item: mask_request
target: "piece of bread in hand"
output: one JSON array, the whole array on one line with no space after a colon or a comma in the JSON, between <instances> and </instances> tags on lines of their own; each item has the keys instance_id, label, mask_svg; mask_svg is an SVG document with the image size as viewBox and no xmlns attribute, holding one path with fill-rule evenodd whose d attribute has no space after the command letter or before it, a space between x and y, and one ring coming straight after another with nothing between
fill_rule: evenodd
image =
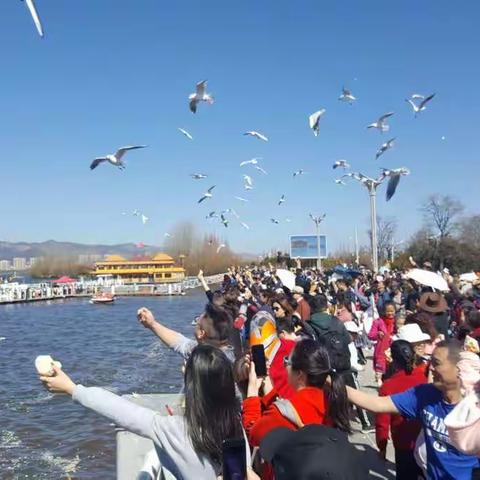
<instances>
[{"instance_id":1,"label":"piece of bread in hand","mask_svg":"<svg viewBox=\"0 0 480 480\"><path fill-rule=\"evenodd\" d=\"M53 376L54 374L53 366L57 366L58 368L62 368L62 364L58 361L53 360L53 358L49 355L38 355L35 360L35 367L39 375L44 376Z\"/></svg>"}]
</instances>

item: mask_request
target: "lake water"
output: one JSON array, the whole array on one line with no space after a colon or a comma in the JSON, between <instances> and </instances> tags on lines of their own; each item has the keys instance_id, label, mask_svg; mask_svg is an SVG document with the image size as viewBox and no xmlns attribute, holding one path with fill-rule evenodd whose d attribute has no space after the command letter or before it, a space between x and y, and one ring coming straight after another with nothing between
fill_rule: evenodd
<instances>
[{"instance_id":1,"label":"lake water","mask_svg":"<svg viewBox=\"0 0 480 480\"><path fill-rule=\"evenodd\" d=\"M0 306L0 479L115 479L115 431L109 421L76 404L67 396L50 394L39 382L34 365L36 355L48 354L63 363L63 368L75 382L88 386L102 386L118 394L131 393L179 392L182 382L180 357L167 349L147 330L140 325L136 318L136 310L143 305L151 309L159 321L189 336L193 334L191 320L201 312L206 300L204 292L194 291L183 297L118 298L114 305L90 305L87 299L81 299Z\"/></svg>"}]
</instances>

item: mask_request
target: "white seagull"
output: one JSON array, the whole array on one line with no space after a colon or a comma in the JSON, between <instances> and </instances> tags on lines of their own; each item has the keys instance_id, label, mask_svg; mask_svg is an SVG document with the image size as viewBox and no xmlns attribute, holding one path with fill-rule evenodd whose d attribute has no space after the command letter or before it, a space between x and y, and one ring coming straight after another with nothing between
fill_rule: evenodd
<instances>
[{"instance_id":1,"label":"white seagull","mask_svg":"<svg viewBox=\"0 0 480 480\"><path fill-rule=\"evenodd\" d=\"M196 173L194 174L190 174L191 177L196 180L208 178L206 174Z\"/></svg>"},{"instance_id":2,"label":"white seagull","mask_svg":"<svg viewBox=\"0 0 480 480\"><path fill-rule=\"evenodd\" d=\"M243 134L246 136L251 136L257 138L266 142L268 142L268 138L264 135L256 131L248 131Z\"/></svg>"},{"instance_id":3,"label":"white seagull","mask_svg":"<svg viewBox=\"0 0 480 480\"><path fill-rule=\"evenodd\" d=\"M258 165L254 165L254 168L259 171L265 175L269 175L268 174L262 167Z\"/></svg>"},{"instance_id":4,"label":"white seagull","mask_svg":"<svg viewBox=\"0 0 480 480\"><path fill-rule=\"evenodd\" d=\"M226 245L224 244L220 244L217 248L216 253L218 254L222 249L226 247Z\"/></svg>"},{"instance_id":5,"label":"white seagull","mask_svg":"<svg viewBox=\"0 0 480 480\"><path fill-rule=\"evenodd\" d=\"M271 218L270 221L275 224L279 224L280 223L279 220L275 219L276 218Z\"/></svg>"},{"instance_id":6,"label":"white seagull","mask_svg":"<svg viewBox=\"0 0 480 480\"><path fill-rule=\"evenodd\" d=\"M149 217L145 216L147 215L141 214L141 218L142 222L144 225L149 221Z\"/></svg>"},{"instance_id":7,"label":"white seagull","mask_svg":"<svg viewBox=\"0 0 480 480\"><path fill-rule=\"evenodd\" d=\"M242 222L240 222L242 226L243 227L247 230L250 230L250 228L246 223Z\"/></svg>"},{"instance_id":8,"label":"white seagull","mask_svg":"<svg viewBox=\"0 0 480 480\"><path fill-rule=\"evenodd\" d=\"M243 161L240 163L240 167L250 164L252 165L256 165L258 164L258 160L262 158L260 157L256 158L253 158L247 161Z\"/></svg>"},{"instance_id":9,"label":"white seagull","mask_svg":"<svg viewBox=\"0 0 480 480\"><path fill-rule=\"evenodd\" d=\"M203 195L198 201L198 203L200 203L204 201L205 199L212 198L213 194L211 193L212 191L215 187L215 185L211 187L203 194Z\"/></svg>"},{"instance_id":10,"label":"white seagull","mask_svg":"<svg viewBox=\"0 0 480 480\"><path fill-rule=\"evenodd\" d=\"M240 201L244 202L248 202L249 200L239 196L235 196L234 198Z\"/></svg>"},{"instance_id":11,"label":"white seagull","mask_svg":"<svg viewBox=\"0 0 480 480\"><path fill-rule=\"evenodd\" d=\"M172 235L167 232L165 232L164 235L164 237L169 238L167 237L172 237L170 236Z\"/></svg>"},{"instance_id":12,"label":"white seagull","mask_svg":"<svg viewBox=\"0 0 480 480\"><path fill-rule=\"evenodd\" d=\"M44 34L41 22L34 3L34 0L25 0L25 2L28 8L33 20L37 30L39 36L43 38Z\"/></svg>"},{"instance_id":13,"label":"white seagull","mask_svg":"<svg viewBox=\"0 0 480 480\"><path fill-rule=\"evenodd\" d=\"M394 146L395 137L394 137L381 145L381 146L377 152L376 155L376 159L378 159L381 155Z\"/></svg>"},{"instance_id":14,"label":"white seagull","mask_svg":"<svg viewBox=\"0 0 480 480\"><path fill-rule=\"evenodd\" d=\"M297 176L302 175L306 173L306 172L302 169L299 170L294 172L293 175L294 179Z\"/></svg>"},{"instance_id":15,"label":"white seagull","mask_svg":"<svg viewBox=\"0 0 480 480\"><path fill-rule=\"evenodd\" d=\"M250 189L253 188L253 183L252 178L248 175L243 175L244 183L244 185L246 189ZM249 187L251 188L246 188Z\"/></svg>"},{"instance_id":16,"label":"white seagull","mask_svg":"<svg viewBox=\"0 0 480 480\"><path fill-rule=\"evenodd\" d=\"M309 116L309 125L312 130L313 130L314 136L318 136L319 134L319 125L320 119L324 114L326 111L326 109L322 109L320 110L315 112Z\"/></svg>"},{"instance_id":17,"label":"white seagull","mask_svg":"<svg viewBox=\"0 0 480 480\"><path fill-rule=\"evenodd\" d=\"M193 136L186 130L182 128L178 128L179 131L186 137L190 140L193 140Z\"/></svg>"},{"instance_id":18,"label":"white seagull","mask_svg":"<svg viewBox=\"0 0 480 480\"><path fill-rule=\"evenodd\" d=\"M148 145L139 145L137 146L126 146L118 149L114 154L106 155L105 157L101 157L94 159L90 166L91 170L95 169L100 163L108 162L122 170L125 169L125 165L122 159L126 152L137 149L146 148Z\"/></svg>"},{"instance_id":19,"label":"white seagull","mask_svg":"<svg viewBox=\"0 0 480 480\"><path fill-rule=\"evenodd\" d=\"M355 100L356 102L356 97L353 96L350 90L349 90L344 87L342 89L342 95L337 99L341 101L348 102L351 106Z\"/></svg>"},{"instance_id":20,"label":"white seagull","mask_svg":"<svg viewBox=\"0 0 480 480\"><path fill-rule=\"evenodd\" d=\"M204 81L197 83L195 92L189 95L189 106L192 113L196 113L197 109L198 102L205 102L209 104L213 104L214 100L210 93L206 92L207 85L207 81L205 79Z\"/></svg>"},{"instance_id":21,"label":"white seagull","mask_svg":"<svg viewBox=\"0 0 480 480\"><path fill-rule=\"evenodd\" d=\"M400 180L401 176L405 176L410 174L410 170L404 167L394 169L383 169L383 177L390 177L387 187L386 197L386 201L388 201L392 198L395 193Z\"/></svg>"},{"instance_id":22,"label":"white seagull","mask_svg":"<svg viewBox=\"0 0 480 480\"><path fill-rule=\"evenodd\" d=\"M426 104L432 100L435 96L435 92L422 100L418 105L411 99L406 99L405 101L410 104L416 117L420 112L421 112L425 110L426 108Z\"/></svg>"},{"instance_id":23,"label":"white seagull","mask_svg":"<svg viewBox=\"0 0 480 480\"><path fill-rule=\"evenodd\" d=\"M279 206L283 204L284 203L286 199L284 194L283 193L280 199L279 198L278 204Z\"/></svg>"},{"instance_id":24,"label":"white seagull","mask_svg":"<svg viewBox=\"0 0 480 480\"><path fill-rule=\"evenodd\" d=\"M373 128L377 129L381 132L385 132L389 130L389 126L386 122L386 120L394 114L394 112L390 112L383 115L375 122L367 126L367 128Z\"/></svg>"},{"instance_id":25,"label":"white seagull","mask_svg":"<svg viewBox=\"0 0 480 480\"><path fill-rule=\"evenodd\" d=\"M226 229L228 226L229 222L227 218L225 217L223 213L222 213L220 217L221 217L221 222L224 226Z\"/></svg>"},{"instance_id":26,"label":"white seagull","mask_svg":"<svg viewBox=\"0 0 480 480\"><path fill-rule=\"evenodd\" d=\"M335 179L335 183L339 185L346 185L346 183L341 179Z\"/></svg>"},{"instance_id":27,"label":"white seagull","mask_svg":"<svg viewBox=\"0 0 480 480\"><path fill-rule=\"evenodd\" d=\"M346 160L338 160L336 161L335 161L332 167L334 169L341 167L345 170L345 169L350 168L350 166L347 162Z\"/></svg>"}]
</instances>

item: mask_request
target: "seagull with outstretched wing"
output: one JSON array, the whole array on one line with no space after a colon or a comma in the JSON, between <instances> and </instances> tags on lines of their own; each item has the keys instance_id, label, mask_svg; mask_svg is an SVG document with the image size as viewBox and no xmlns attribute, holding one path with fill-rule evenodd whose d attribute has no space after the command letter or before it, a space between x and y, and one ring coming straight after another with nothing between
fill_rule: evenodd
<instances>
[{"instance_id":1,"label":"seagull with outstretched wing","mask_svg":"<svg viewBox=\"0 0 480 480\"><path fill-rule=\"evenodd\" d=\"M344 102L348 102L351 106L355 100L356 102L356 97L353 96L350 90L344 87L342 89L342 93L338 99L339 100Z\"/></svg>"},{"instance_id":2,"label":"seagull with outstretched wing","mask_svg":"<svg viewBox=\"0 0 480 480\"><path fill-rule=\"evenodd\" d=\"M283 193L280 199L279 198L278 204L279 206L283 204L286 200L286 198L284 194Z\"/></svg>"},{"instance_id":3,"label":"seagull with outstretched wing","mask_svg":"<svg viewBox=\"0 0 480 480\"><path fill-rule=\"evenodd\" d=\"M268 142L268 138L263 134L259 132L255 131L248 131L243 134L246 136L251 136L264 141L267 142Z\"/></svg>"},{"instance_id":4,"label":"seagull with outstretched wing","mask_svg":"<svg viewBox=\"0 0 480 480\"><path fill-rule=\"evenodd\" d=\"M200 203L207 199L212 198L213 196L212 192L216 185L213 185L215 186L210 187L203 195L198 201L198 203Z\"/></svg>"},{"instance_id":5,"label":"seagull with outstretched wing","mask_svg":"<svg viewBox=\"0 0 480 480\"><path fill-rule=\"evenodd\" d=\"M314 134L314 136L318 136L319 134L319 124L321 117L325 114L326 110L327 109L322 109L320 110L315 112L309 116L309 125L312 130Z\"/></svg>"},{"instance_id":6,"label":"seagull with outstretched wing","mask_svg":"<svg viewBox=\"0 0 480 480\"><path fill-rule=\"evenodd\" d=\"M186 130L182 128L178 128L179 131L186 137L190 140L193 140L193 136Z\"/></svg>"},{"instance_id":7,"label":"seagull with outstretched wing","mask_svg":"<svg viewBox=\"0 0 480 480\"><path fill-rule=\"evenodd\" d=\"M384 169L382 175L385 179L385 177L389 177L389 181L387 185L386 200L387 202L392 198L395 193L399 183L401 176L405 176L410 174L410 170L404 167L395 169Z\"/></svg>"},{"instance_id":8,"label":"seagull with outstretched wing","mask_svg":"<svg viewBox=\"0 0 480 480\"><path fill-rule=\"evenodd\" d=\"M254 165L254 168L262 173L262 174L267 175L268 175L267 171L262 168L262 167L258 165Z\"/></svg>"},{"instance_id":9,"label":"seagull with outstretched wing","mask_svg":"<svg viewBox=\"0 0 480 480\"><path fill-rule=\"evenodd\" d=\"M34 22L35 25L39 36L43 38L44 36L43 28L37 11L35 5L34 0L25 0L25 2Z\"/></svg>"},{"instance_id":10,"label":"seagull with outstretched wing","mask_svg":"<svg viewBox=\"0 0 480 480\"><path fill-rule=\"evenodd\" d=\"M391 139L382 144L376 154L376 159L378 159L381 155L394 146L394 143L396 138L395 137Z\"/></svg>"},{"instance_id":11,"label":"seagull with outstretched wing","mask_svg":"<svg viewBox=\"0 0 480 480\"><path fill-rule=\"evenodd\" d=\"M390 126L386 123L387 119L394 115L394 112L388 112L380 117L376 122L374 122L367 126L367 128L374 128L378 130L383 133L389 130Z\"/></svg>"},{"instance_id":12,"label":"seagull with outstretched wing","mask_svg":"<svg viewBox=\"0 0 480 480\"><path fill-rule=\"evenodd\" d=\"M410 104L416 117L419 113L425 110L426 108L427 103L431 101L435 96L437 94L433 93L422 100L418 105L411 99L406 99L405 101Z\"/></svg>"},{"instance_id":13,"label":"seagull with outstretched wing","mask_svg":"<svg viewBox=\"0 0 480 480\"><path fill-rule=\"evenodd\" d=\"M205 102L209 104L213 104L214 100L210 93L206 92L207 85L207 81L205 79L204 81L197 83L195 92L189 95L189 108L192 113L196 113L198 104L201 102Z\"/></svg>"},{"instance_id":14,"label":"seagull with outstretched wing","mask_svg":"<svg viewBox=\"0 0 480 480\"><path fill-rule=\"evenodd\" d=\"M197 173L193 173L195 174L190 174L191 177L196 180L208 178L206 174Z\"/></svg>"},{"instance_id":15,"label":"seagull with outstretched wing","mask_svg":"<svg viewBox=\"0 0 480 480\"><path fill-rule=\"evenodd\" d=\"M341 167L342 168L345 170L345 169L350 168L350 165L348 164L346 160L339 160L335 161L332 167L334 169Z\"/></svg>"},{"instance_id":16,"label":"seagull with outstretched wing","mask_svg":"<svg viewBox=\"0 0 480 480\"><path fill-rule=\"evenodd\" d=\"M112 165L117 167L122 170L125 169L125 165L122 159L127 152L131 150L139 149L148 147L145 145L139 145L137 146L127 146L120 148L113 154L107 155L104 157L99 157L93 160L90 166L90 169L93 170L100 164L106 162L110 163Z\"/></svg>"}]
</instances>

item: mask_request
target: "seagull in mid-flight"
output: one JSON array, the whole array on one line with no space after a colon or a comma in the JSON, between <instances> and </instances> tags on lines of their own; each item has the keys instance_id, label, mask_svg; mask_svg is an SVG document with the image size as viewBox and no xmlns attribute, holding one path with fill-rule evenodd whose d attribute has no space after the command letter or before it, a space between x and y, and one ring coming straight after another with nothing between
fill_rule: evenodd
<instances>
[{"instance_id":1,"label":"seagull in mid-flight","mask_svg":"<svg viewBox=\"0 0 480 480\"><path fill-rule=\"evenodd\" d=\"M147 215L141 214L141 219L144 226L149 220L149 217L145 216Z\"/></svg>"},{"instance_id":2,"label":"seagull in mid-flight","mask_svg":"<svg viewBox=\"0 0 480 480\"><path fill-rule=\"evenodd\" d=\"M350 168L350 166L347 162L346 160L338 160L336 161L335 161L332 167L334 169L338 168L339 167L343 168L344 170L348 168Z\"/></svg>"},{"instance_id":3,"label":"seagull in mid-flight","mask_svg":"<svg viewBox=\"0 0 480 480\"><path fill-rule=\"evenodd\" d=\"M239 196L235 196L234 198L240 201L244 202L248 202L249 200Z\"/></svg>"},{"instance_id":4,"label":"seagull in mid-flight","mask_svg":"<svg viewBox=\"0 0 480 480\"><path fill-rule=\"evenodd\" d=\"M262 174L267 175L269 174L262 168L262 167L258 165L254 165L254 168L262 173Z\"/></svg>"},{"instance_id":5,"label":"seagull in mid-flight","mask_svg":"<svg viewBox=\"0 0 480 480\"><path fill-rule=\"evenodd\" d=\"M309 116L309 125L312 130L313 130L314 136L318 136L319 134L319 126L320 118L325 114L326 110L327 109L322 109L320 110L315 112Z\"/></svg>"},{"instance_id":6,"label":"seagull in mid-flight","mask_svg":"<svg viewBox=\"0 0 480 480\"><path fill-rule=\"evenodd\" d=\"M406 99L405 101L410 104L416 117L420 112L421 112L425 110L426 108L426 104L432 100L435 96L435 92L422 100L418 105L411 99Z\"/></svg>"},{"instance_id":7,"label":"seagull in mid-flight","mask_svg":"<svg viewBox=\"0 0 480 480\"><path fill-rule=\"evenodd\" d=\"M383 177L389 177L389 181L387 187L386 197L386 201L388 201L392 198L395 193L400 180L401 176L405 176L410 174L410 170L404 167L394 169L383 169Z\"/></svg>"},{"instance_id":8,"label":"seagull in mid-flight","mask_svg":"<svg viewBox=\"0 0 480 480\"><path fill-rule=\"evenodd\" d=\"M286 200L285 196L283 193L280 199L279 198L278 204L279 206L283 204Z\"/></svg>"},{"instance_id":9,"label":"seagull in mid-flight","mask_svg":"<svg viewBox=\"0 0 480 480\"><path fill-rule=\"evenodd\" d=\"M381 155L394 146L395 137L391 139L382 144L376 154L376 159L378 159Z\"/></svg>"},{"instance_id":10,"label":"seagull in mid-flight","mask_svg":"<svg viewBox=\"0 0 480 480\"><path fill-rule=\"evenodd\" d=\"M243 161L240 163L240 167L250 164L252 165L256 165L258 164L258 160L262 158L260 157L256 158L253 158L249 160L245 161Z\"/></svg>"},{"instance_id":11,"label":"seagull in mid-flight","mask_svg":"<svg viewBox=\"0 0 480 480\"><path fill-rule=\"evenodd\" d=\"M203 195L198 201L198 203L200 203L209 198L212 198L213 196L212 191L215 187L215 185L211 187L203 194Z\"/></svg>"},{"instance_id":12,"label":"seagull in mid-flight","mask_svg":"<svg viewBox=\"0 0 480 480\"><path fill-rule=\"evenodd\" d=\"M206 174L197 173L193 173L195 174L190 174L191 177L196 180L208 178Z\"/></svg>"},{"instance_id":13,"label":"seagull in mid-flight","mask_svg":"<svg viewBox=\"0 0 480 480\"><path fill-rule=\"evenodd\" d=\"M221 222L224 226L226 229L228 226L229 222L227 218L225 217L223 213L221 215Z\"/></svg>"},{"instance_id":14,"label":"seagull in mid-flight","mask_svg":"<svg viewBox=\"0 0 480 480\"><path fill-rule=\"evenodd\" d=\"M373 128L377 129L381 132L385 132L389 130L389 126L386 122L388 118L392 116L395 112L388 112L380 117L376 122L374 122L367 126L367 128Z\"/></svg>"},{"instance_id":15,"label":"seagull in mid-flight","mask_svg":"<svg viewBox=\"0 0 480 480\"><path fill-rule=\"evenodd\" d=\"M351 106L355 100L356 102L356 97L353 96L350 90L349 90L344 87L342 89L342 93L338 99L339 100L344 102L348 102Z\"/></svg>"},{"instance_id":16,"label":"seagull in mid-flight","mask_svg":"<svg viewBox=\"0 0 480 480\"><path fill-rule=\"evenodd\" d=\"M42 25L38 14L35 5L34 0L25 0L25 2L28 8L33 20L37 30L39 36L43 38L44 34Z\"/></svg>"},{"instance_id":17,"label":"seagull in mid-flight","mask_svg":"<svg viewBox=\"0 0 480 480\"><path fill-rule=\"evenodd\" d=\"M182 128L178 128L179 131L186 137L190 140L193 140L193 136L186 130Z\"/></svg>"},{"instance_id":18,"label":"seagull in mid-flight","mask_svg":"<svg viewBox=\"0 0 480 480\"><path fill-rule=\"evenodd\" d=\"M106 155L105 157L101 157L94 159L90 166L91 170L95 169L100 163L108 162L122 170L125 169L125 165L122 159L123 157L128 151L147 147L147 145L139 145L137 146L126 146L118 149L114 154Z\"/></svg>"},{"instance_id":19,"label":"seagull in mid-flight","mask_svg":"<svg viewBox=\"0 0 480 480\"><path fill-rule=\"evenodd\" d=\"M257 138L266 142L268 142L268 138L264 135L256 131L248 131L243 134L246 136L251 136Z\"/></svg>"},{"instance_id":20,"label":"seagull in mid-flight","mask_svg":"<svg viewBox=\"0 0 480 480\"><path fill-rule=\"evenodd\" d=\"M195 92L189 95L189 105L191 113L196 113L198 104L201 102L205 102L209 104L213 104L214 100L210 93L206 92L207 85L207 81L205 79L204 81L197 83Z\"/></svg>"},{"instance_id":21,"label":"seagull in mid-flight","mask_svg":"<svg viewBox=\"0 0 480 480\"><path fill-rule=\"evenodd\" d=\"M250 230L249 224L248 226L246 223L242 222L240 222L243 228L247 229L245 230Z\"/></svg>"},{"instance_id":22,"label":"seagull in mid-flight","mask_svg":"<svg viewBox=\"0 0 480 480\"><path fill-rule=\"evenodd\" d=\"M280 223L279 220L275 219L276 218L271 218L270 221L275 224L279 224Z\"/></svg>"},{"instance_id":23,"label":"seagull in mid-flight","mask_svg":"<svg viewBox=\"0 0 480 480\"><path fill-rule=\"evenodd\" d=\"M302 175L306 173L306 172L302 169L299 170L294 172L293 175L294 179L297 176Z\"/></svg>"},{"instance_id":24,"label":"seagull in mid-flight","mask_svg":"<svg viewBox=\"0 0 480 480\"><path fill-rule=\"evenodd\" d=\"M243 175L244 183L245 188L248 189L247 187L253 188L253 183L252 178L248 175Z\"/></svg>"},{"instance_id":25,"label":"seagull in mid-flight","mask_svg":"<svg viewBox=\"0 0 480 480\"><path fill-rule=\"evenodd\" d=\"M338 185L346 185L346 183L341 179L335 179L335 183Z\"/></svg>"},{"instance_id":26,"label":"seagull in mid-flight","mask_svg":"<svg viewBox=\"0 0 480 480\"><path fill-rule=\"evenodd\" d=\"M208 221L208 219L217 218L218 218L218 216L215 211L212 211L205 217Z\"/></svg>"}]
</instances>

